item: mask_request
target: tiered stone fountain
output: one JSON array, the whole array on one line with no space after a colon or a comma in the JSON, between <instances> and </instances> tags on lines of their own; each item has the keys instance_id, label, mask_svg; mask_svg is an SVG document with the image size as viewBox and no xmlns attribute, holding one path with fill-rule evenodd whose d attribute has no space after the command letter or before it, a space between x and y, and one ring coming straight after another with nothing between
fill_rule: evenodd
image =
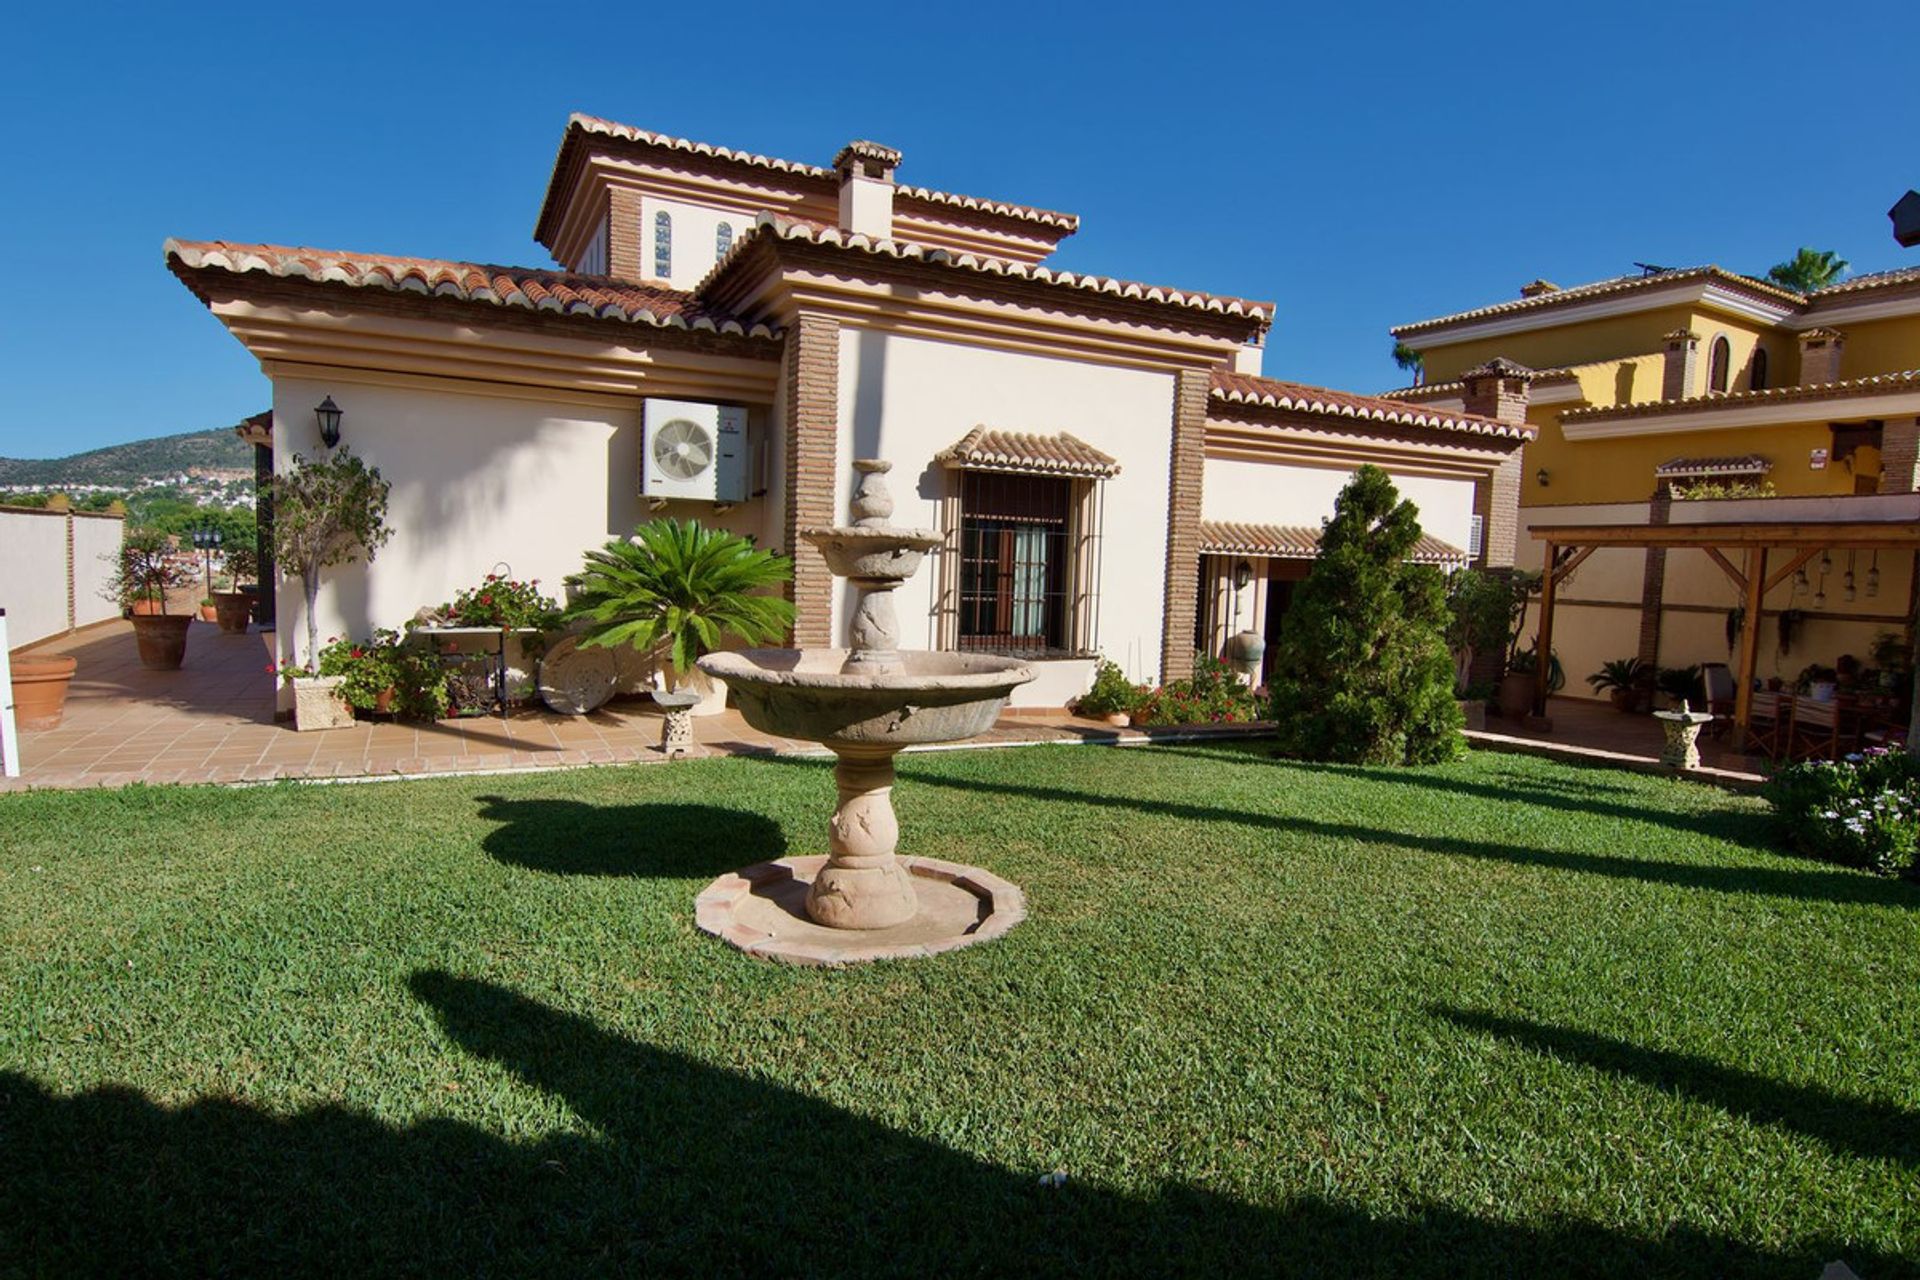
<instances>
[{"instance_id":1,"label":"tiered stone fountain","mask_svg":"<svg viewBox=\"0 0 1920 1280\"><path fill-rule=\"evenodd\" d=\"M890 527L893 503L884 481L889 462L860 459L850 526L812 527L801 534L821 550L833 575L851 580L859 596L850 628L851 649L758 649L710 654L698 666L726 683L743 718L764 733L821 743L835 754L838 801L828 828L828 854L782 858L718 878L696 901L699 926L747 951L806 963L836 963L933 953L999 936L1024 916L1024 899L1014 886L974 867L896 854L899 832L891 802L895 755L907 746L964 740L991 728L1012 689L1034 678L1030 668L1012 659L960 653L901 651L892 594L942 540L936 532Z\"/></svg>"}]
</instances>

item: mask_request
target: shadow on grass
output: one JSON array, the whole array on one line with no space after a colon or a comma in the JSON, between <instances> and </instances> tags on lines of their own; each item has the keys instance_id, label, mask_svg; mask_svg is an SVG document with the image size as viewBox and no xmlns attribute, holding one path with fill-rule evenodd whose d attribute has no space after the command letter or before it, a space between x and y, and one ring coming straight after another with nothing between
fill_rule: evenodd
<instances>
[{"instance_id":1,"label":"shadow on grass","mask_svg":"<svg viewBox=\"0 0 1920 1280\"><path fill-rule=\"evenodd\" d=\"M1730 841L1756 849L1772 851L1767 814L1755 812L1677 813L1610 796L1633 796L1632 790L1608 783L1528 777L1502 772L1503 782L1455 777L1414 768L1303 762L1274 755L1243 752L1245 760L1305 774L1330 774L1389 785L1506 801L1649 824ZM1218 760L1218 754L1179 748L1166 748L1164 752Z\"/></svg>"},{"instance_id":2,"label":"shadow on grass","mask_svg":"<svg viewBox=\"0 0 1920 1280\"><path fill-rule=\"evenodd\" d=\"M1884 1103L1844 1098L1818 1088L1785 1084L1696 1056L1641 1047L1626 1041L1562 1027L1486 1013L1435 1006L1429 1012L1458 1026L1498 1037L1542 1054L1563 1058L1601 1070L1632 1077L1659 1089L1705 1102L1759 1124L1771 1125L1810 1136L1841 1153L1920 1166L1920 1114Z\"/></svg>"},{"instance_id":3,"label":"shadow on grass","mask_svg":"<svg viewBox=\"0 0 1920 1280\"><path fill-rule=\"evenodd\" d=\"M1865 873L1819 867L1763 868L1531 848L1451 837L1396 831L1386 827L1253 812L1112 793L1095 793L1048 786L988 781L916 772L905 780L911 785L980 792L1068 805L1131 809L1140 813L1185 821L1230 823L1262 830L1349 840L1425 852L1716 892L1920 910L1920 894L1910 884L1873 877ZM767 762L782 767L813 767L810 761L778 756ZM1525 796L1503 792L1498 796L1523 804L1532 802ZM1359 769L1357 776L1378 781L1377 774Z\"/></svg>"},{"instance_id":4,"label":"shadow on grass","mask_svg":"<svg viewBox=\"0 0 1920 1280\"><path fill-rule=\"evenodd\" d=\"M479 796L481 818L501 824L483 838L482 847L500 862L545 872L568 875L682 877L710 876L782 855L787 841L778 825L760 814L708 805L668 803L602 806L561 799L509 799L496 795Z\"/></svg>"},{"instance_id":5,"label":"shadow on grass","mask_svg":"<svg viewBox=\"0 0 1920 1280\"><path fill-rule=\"evenodd\" d=\"M29 1274L342 1274L577 1275L1240 1274L1252 1259L1294 1275L1777 1275L1802 1280L1842 1250L1829 1239L1797 1239L1780 1252L1679 1225L1650 1238L1573 1220L1503 1224L1432 1203L1387 1216L1310 1195L1267 1209L1174 1183L1139 1197L1103 1190L1078 1177L1059 1189L1037 1186L1034 1170L1004 1169L769 1083L615 1035L590 1022L486 982L424 970L410 984L460 1054L498 1067L569 1107L594 1133L513 1140L459 1120L433 1118L402 1127L334 1105L283 1117L223 1099L167 1108L125 1088L58 1097L19 1073L0 1073L0 1256ZM1885 1275L1893 1259L1850 1249L1846 1259L1865 1275Z\"/></svg>"}]
</instances>

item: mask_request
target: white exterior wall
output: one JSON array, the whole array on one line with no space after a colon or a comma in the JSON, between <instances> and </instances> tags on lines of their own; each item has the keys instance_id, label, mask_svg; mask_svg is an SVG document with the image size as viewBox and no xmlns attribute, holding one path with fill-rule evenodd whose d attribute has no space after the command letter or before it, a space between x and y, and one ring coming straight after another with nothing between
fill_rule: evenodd
<instances>
[{"instance_id":1,"label":"white exterior wall","mask_svg":"<svg viewBox=\"0 0 1920 1280\"><path fill-rule=\"evenodd\" d=\"M119 606L102 595L114 567L101 557L112 554L120 545L124 522L117 517L78 513L73 514L73 560L68 559L68 514L25 510L0 510L0 607L6 610L9 647L18 648L68 631L70 574L74 609L73 626L84 626L118 616Z\"/></svg>"},{"instance_id":2,"label":"white exterior wall","mask_svg":"<svg viewBox=\"0 0 1920 1280\"><path fill-rule=\"evenodd\" d=\"M722 221L732 226L734 243L755 224L753 215L737 211L728 211L650 196L641 198L639 257L642 276L649 279L656 278L655 255L655 215L663 210L670 215L672 224L671 273L666 279L675 288L689 290L695 288L711 271L716 264L717 230Z\"/></svg>"},{"instance_id":3,"label":"white exterior wall","mask_svg":"<svg viewBox=\"0 0 1920 1280\"><path fill-rule=\"evenodd\" d=\"M1350 470L1208 458L1204 464L1203 519L1316 528L1333 513L1337 496L1354 475ZM1473 506L1473 484L1469 481L1417 476L1392 475L1400 494L1418 506L1422 530L1463 550L1468 547Z\"/></svg>"},{"instance_id":4,"label":"white exterior wall","mask_svg":"<svg viewBox=\"0 0 1920 1280\"><path fill-rule=\"evenodd\" d=\"M889 477L897 525L936 530L951 474L932 459L977 426L1041 434L1070 433L1119 460L1121 472L1106 484L1098 627L1098 648L1140 682L1158 679L1166 548L1168 476L1175 378L1170 374L1130 370L843 327L839 355L839 423L835 518L844 521L853 485L852 459L877 455L894 462ZM930 561L895 596L905 646L932 648L937 640L938 567ZM1059 706L1084 691L1093 671L1091 659L1037 664L1039 678L1014 693L1015 706ZM843 586L834 603L834 636L843 645L851 591Z\"/></svg>"},{"instance_id":5,"label":"white exterior wall","mask_svg":"<svg viewBox=\"0 0 1920 1280\"><path fill-rule=\"evenodd\" d=\"M318 614L321 642L331 635L367 636L375 627L399 627L423 606L438 605L503 563L520 579L537 578L546 592L560 599L563 576L580 568L584 551L630 532L645 515L639 492L639 410L510 399L429 389L281 378L274 386L275 469L284 474L297 451L312 458L321 452L311 407L330 394L343 410L342 441L392 484L386 522L395 531L370 570L364 561L323 572ZM302 590L297 580L283 576L278 603L280 648L284 655L307 643Z\"/></svg>"}]
</instances>

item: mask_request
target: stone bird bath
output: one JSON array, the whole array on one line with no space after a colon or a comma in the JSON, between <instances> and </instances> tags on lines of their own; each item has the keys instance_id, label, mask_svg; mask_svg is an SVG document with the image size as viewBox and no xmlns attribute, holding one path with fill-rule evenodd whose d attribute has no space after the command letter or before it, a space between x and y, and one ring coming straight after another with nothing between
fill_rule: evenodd
<instances>
[{"instance_id":1,"label":"stone bird bath","mask_svg":"<svg viewBox=\"0 0 1920 1280\"><path fill-rule=\"evenodd\" d=\"M847 649L756 649L707 655L697 665L726 683L744 720L765 733L824 744L836 757L838 801L828 828L828 855L784 858L723 876L699 896L695 911L699 926L750 952L808 963L833 963L929 954L998 936L1024 916L1024 901L1015 887L973 867L897 855L898 826L891 802L895 755L907 746L964 740L991 728L1012 689L1034 677L1019 661L985 655L901 650L892 593L917 571L925 554L943 542L938 533L889 526L893 503L883 480L890 463L859 459L851 525L804 529L800 534L821 550L833 575L852 581L858 593Z\"/></svg>"}]
</instances>

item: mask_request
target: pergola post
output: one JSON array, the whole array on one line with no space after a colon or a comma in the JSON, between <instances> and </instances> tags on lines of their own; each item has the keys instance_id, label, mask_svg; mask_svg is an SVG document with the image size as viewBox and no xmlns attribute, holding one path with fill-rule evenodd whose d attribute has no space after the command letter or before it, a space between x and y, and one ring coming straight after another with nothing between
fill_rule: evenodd
<instances>
[{"instance_id":1,"label":"pergola post","mask_svg":"<svg viewBox=\"0 0 1920 1280\"><path fill-rule=\"evenodd\" d=\"M1746 749L1751 713L1753 686L1758 657L1762 609L1766 585L1766 567L1768 548L1762 545L1748 547L1745 566L1745 598L1743 623L1740 635L1735 695L1735 741L1741 751Z\"/></svg>"},{"instance_id":2,"label":"pergola post","mask_svg":"<svg viewBox=\"0 0 1920 1280\"><path fill-rule=\"evenodd\" d=\"M1552 648L1552 636L1557 578L1557 545L1550 541L1545 544L1545 560L1543 573L1539 628L1535 647L1536 663L1533 711L1536 716L1545 716L1550 692Z\"/></svg>"}]
</instances>

